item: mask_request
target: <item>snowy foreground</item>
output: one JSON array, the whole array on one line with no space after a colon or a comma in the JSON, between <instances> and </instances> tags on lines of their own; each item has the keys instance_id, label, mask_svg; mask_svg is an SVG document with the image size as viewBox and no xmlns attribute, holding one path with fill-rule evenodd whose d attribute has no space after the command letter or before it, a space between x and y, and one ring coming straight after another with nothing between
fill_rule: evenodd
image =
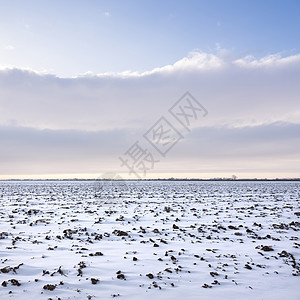
<instances>
[{"instance_id":1,"label":"snowy foreground","mask_svg":"<svg viewBox=\"0 0 300 300\"><path fill-rule=\"evenodd\" d=\"M1 213L0 218L0 299L185 299L300 299L300 242L299 237L300 223L300 182L159 182L107 182L103 184L90 182L0 182Z\"/></svg>"}]
</instances>

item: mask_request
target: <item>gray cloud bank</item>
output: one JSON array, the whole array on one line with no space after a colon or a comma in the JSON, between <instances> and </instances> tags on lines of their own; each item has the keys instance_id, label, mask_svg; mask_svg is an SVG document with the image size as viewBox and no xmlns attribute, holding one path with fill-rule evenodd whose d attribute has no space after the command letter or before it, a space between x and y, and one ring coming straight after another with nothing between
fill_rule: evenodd
<instances>
[{"instance_id":1,"label":"gray cloud bank","mask_svg":"<svg viewBox=\"0 0 300 300\"><path fill-rule=\"evenodd\" d=\"M157 166L156 171L163 173L196 172L200 177L202 172L214 173L235 171L246 175L255 172L277 176L281 174L296 176L299 169L300 96L300 55L283 58L277 55L269 56L259 60L249 57L241 59L230 59L223 55L215 55L197 52L173 64L144 73L128 72L116 74L87 74L74 78L59 78L52 75L17 69L0 70L0 136L1 140L0 157L0 174L7 176L20 174L101 173L103 169L119 170L118 156L124 153L160 116L165 115L174 102L188 89L209 112L174 150Z\"/></svg>"},{"instance_id":2,"label":"gray cloud bank","mask_svg":"<svg viewBox=\"0 0 300 300\"><path fill-rule=\"evenodd\" d=\"M250 169L263 171L269 168L268 162L272 164L272 170L290 172L297 175L298 170L300 142L299 134L300 130L300 124L284 123L274 123L266 125L250 126L236 128L224 127L203 127L194 130L162 160L152 147L148 144L148 149L161 161L155 170L161 172L199 172L203 171L210 172L209 166L213 165L213 171L222 170L238 170L243 173ZM29 174L33 171L41 174L54 173L61 169L65 173L91 173L100 174L102 170L120 170L120 163L118 159L131 145L133 141L142 140L140 132L133 133L126 130L112 130L91 132L76 130L44 130L32 128L0 126L0 134L2 143L6 147L1 147L0 152L1 162L0 167L3 174Z\"/></svg>"}]
</instances>

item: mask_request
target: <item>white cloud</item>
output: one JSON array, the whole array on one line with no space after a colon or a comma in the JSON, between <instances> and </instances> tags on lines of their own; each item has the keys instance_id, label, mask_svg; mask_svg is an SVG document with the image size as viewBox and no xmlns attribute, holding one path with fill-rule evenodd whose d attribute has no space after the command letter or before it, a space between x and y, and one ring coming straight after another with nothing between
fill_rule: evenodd
<instances>
[{"instance_id":1,"label":"white cloud","mask_svg":"<svg viewBox=\"0 0 300 300\"><path fill-rule=\"evenodd\" d=\"M11 120L16 119L20 125L41 128L98 130L107 128L140 127L139 122L146 121L151 122L155 116L164 113L172 103L188 90L210 111L210 116L205 122L212 124L229 124L233 126L240 126L278 121L299 121L299 96L300 55L283 58L277 55L263 58L259 60L252 58L245 58L238 60L226 60L217 55L195 52L173 64L141 73L128 71L120 73L107 73L95 75L91 73L74 78L61 78L42 72L35 72L31 70L7 69L0 71L0 106L3 112L0 123L5 124Z\"/></svg>"},{"instance_id":2,"label":"white cloud","mask_svg":"<svg viewBox=\"0 0 300 300\"><path fill-rule=\"evenodd\" d=\"M62 172L66 173L78 168L74 172L94 172L102 164L116 164L116 153L121 154L163 115L167 116L168 109L185 91L190 91L210 113L198 124L200 128L194 128L192 132L176 149L174 153L160 168L172 169L172 165L178 169L198 166L202 163L209 163L212 169L217 169L222 162L222 154L228 155L228 161L222 165L223 169L229 168L230 164L249 170L252 157L269 171L275 170L272 166L278 161L278 170L288 168L292 172L299 163L299 142L296 138L300 122L300 104L299 100L300 88L300 55L285 57L273 55L258 59L251 57L230 59L219 54L210 54L197 51L192 53L171 65L165 66L141 73L129 71L120 73L86 74L73 78L61 78L47 73L16 69L0 69L0 126L7 129L0 132L1 144L0 169L8 172L10 167L16 173L21 162L16 159L25 148L35 156L35 148L40 155L36 162L36 169L41 168L50 172L53 168L42 153L47 147L52 149L57 156L63 157ZM30 165L26 165L22 171L30 170ZM267 162L268 152L273 161ZM288 140L289 132L293 135ZM90 158L83 158L87 153ZM49 131L38 131L45 128ZM196 156L201 152L201 158ZM59 163L54 166L59 169ZM42 145L48 146L43 150ZM178 162L182 161L182 168ZM12 127L16 128L13 134ZM66 158L69 150L70 156Z\"/></svg>"},{"instance_id":3,"label":"white cloud","mask_svg":"<svg viewBox=\"0 0 300 300\"><path fill-rule=\"evenodd\" d=\"M240 66L247 67L255 67L253 68L261 67L265 67L269 66L274 68L283 65L290 65L294 63L299 63L300 61L300 54L286 57L281 57L281 55L279 54L275 54L273 55L269 55L264 57L260 59L257 59L253 56L249 55L243 58L235 60L234 63Z\"/></svg>"},{"instance_id":4,"label":"white cloud","mask_svg":"<svg viewBox=\"0 0 300 300\"><path fill-rule=\"evenodd\" d=\"M110 17L111 16L110 12L106 11L105 13L104 11L104 16L106 17Z\"/></svg>"},{"instance_id":5,"label":"white cloud","mask_svg":"<svg viewBox=\"0 0 300 300\"><path fill-rule=\"evenodd\" d=\"M15 47L12 45L6 45L1 48L4 50L11 51L15 50Z\"/></svg>"},{"instance_id":6,"label":"white cloud","mask_svg":"<svg viewBox=\"0 0 300 300\"><path fill-rule=\"evenodd\" d=\"M224 65L224 61L222 61L222 59L217 56L213 54L209 54L201 52L191 52L188 56L181 59L173 64L174 65L169 65L161 68L157 68L149 72L145 72L144 75L163 72L173 72L182 71L203 70L207 70L220 68Z\"/></svg>"},{"instance_id":7,"label":"white cloud","mask_svg":"<svg viewBox=\"0 0 300 300\"><path fill-rule=\"evenodd\" d=\"M155 74L163 74L179 72L184 71L184 72L196 70L206 70L215 69L219 68L223 66L225 62L219 57L217 55L193 51L195 52L190 52L188 56L181 59L171 65L167 65L162 67L155 68L149 71L141 72L134 71L128 70L122 72L116 73L118 72L111 72L96 74L90 72L83 74L83 76L87 75L88 76L107 77L117 77L121 78L134 77L143 77ZM82 76L77 77L83 77Z\"/></svg>"}]
</instances>

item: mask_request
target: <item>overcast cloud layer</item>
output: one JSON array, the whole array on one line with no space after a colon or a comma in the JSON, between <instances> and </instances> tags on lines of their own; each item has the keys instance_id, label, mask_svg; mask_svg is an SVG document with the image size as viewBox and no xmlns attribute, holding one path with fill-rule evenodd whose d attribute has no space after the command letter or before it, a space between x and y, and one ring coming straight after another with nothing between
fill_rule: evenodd
<instances>
[{"instance_id":1,"label":"overcast cloud layer","mask_svg":"<svg viewBox=\"0 0 300 300\"><path fill-rule=\"evenodd\" d=\"M148 177L158 176L167 177L171 175L197 177L230 176L235 173L240 177L299 177L300 161L300 55L282 58L278 55L269 56L258 60L253 57L233 58L227 51L221 51L217 55L195 52L184 58L174 64L142 73L132 72L97 74L88 73L74 78L59 78L53 75L18 69L8 69L0 70L0 136L1 140L0 157L0 178L5 178L49 174L89 174L95 177L107 171L121 172L125 178L127 169L121 168L118 158L137 140L142 140L142 135L162 116L166 116L169 108L188 90L208 111L208 115L195 124L191 132L163 159L155 167Z\"/></svg>"}]
</instances>

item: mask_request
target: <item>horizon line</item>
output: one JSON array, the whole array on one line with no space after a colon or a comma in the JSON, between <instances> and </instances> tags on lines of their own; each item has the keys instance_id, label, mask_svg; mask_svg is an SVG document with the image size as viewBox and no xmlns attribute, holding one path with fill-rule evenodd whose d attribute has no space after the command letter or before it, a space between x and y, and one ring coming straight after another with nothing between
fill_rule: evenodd
<instances>
[{"instance_id":1,"label":"horizon line","mask_svg":"<svg viewBox=\"0 0 300 300\"><path fill-rule=\"evenodd\" d=\"M2 181L300 181L300 177L284 178L235 178L237 179L229 178L221 178L217 177L213 178L177 178L171 177L169 178L143 178L139 179L137 178L133 179L123 178L71 178L49 178L32 179L28 178L22 179L15 179L9 178L11 179L0 179L0 183Z\"/></svg>"}]
</instances>

